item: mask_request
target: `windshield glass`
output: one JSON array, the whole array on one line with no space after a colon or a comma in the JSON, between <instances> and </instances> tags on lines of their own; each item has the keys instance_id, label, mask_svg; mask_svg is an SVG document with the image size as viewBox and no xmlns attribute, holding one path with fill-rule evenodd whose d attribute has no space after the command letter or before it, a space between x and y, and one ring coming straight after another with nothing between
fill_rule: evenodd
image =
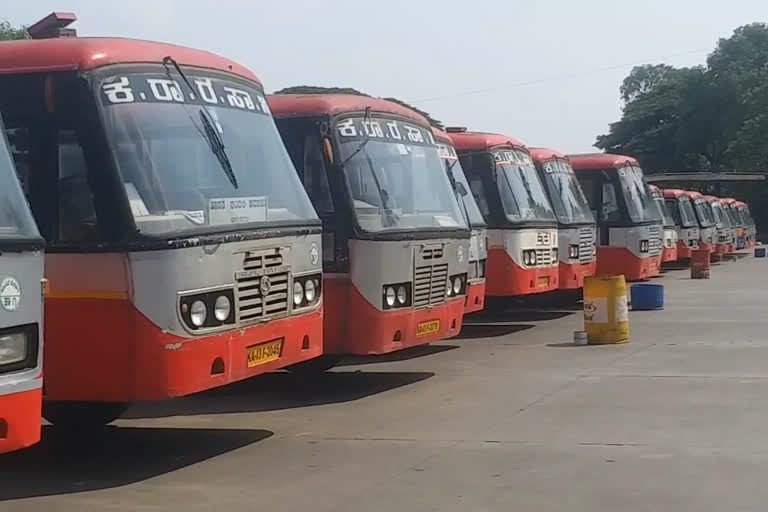
<instances>
[{"instance_id":1,"label":"windshield glass","mask_svg":"<svg viewBox=\"0 0 768 512\"><path fill-rule=\"evenodd\" d=\"M569 162L561 159L554 159L543 162L541 166L545 177L545 184L549 192L550 199L558 220L561 224L590 223L595 222L587 200Z\"/></svg>"},{"instance_id":2,"label":"windshield glass","mask_svg":"<svg viewBox=\"0 0 768 512\"><path fill-rule=\"evenodd\" d=\"M714 201L710 203L712 212L716 225L719 229L732 227L729 218L725 213L720 202Z\"/></svg>"},{"instance_id":3,"label":"windshield glass","mask_svg":"<svg viewBox=\"0 0 768 512\"><path fill-rule=\"evenodd\" d=\"M448 170L451 170L456 182L462 183L468 194L459 198L460 206L465 207L468 215L471 227L481 226L485 226L486 224L473 195L469 193L470 189L466 176L460 163L454 147L451 145L437 142L437 145L440 156L443 160Z\"/></svg>"},{"instance_id":4,"label":"windshield glass","mask_svg":"<svg viewBox=\"0 0 768 512\"><path fill-rule=\"evenodd\" d=\"M15 239L38 238L39 234L18 179L5 136L5 132L0 121L0 147L0 249L3 239Z\"/></svg>"},{"instance_id":5,"label":"windshield glass","mask_svg":"<svg viewBox=\"0 0 768 512\"><path fill-rule=\"evenodd\" d=\"M678 198L678 202L679 206L682 224L683 227L691 227L698 226L698 222L696 218L696 215L693 209L693 206L689 198L684 196Z\"/></svg>"},{"instance_id":6,"label":"windshield glass","mask_svg":"<svg viewBox=\"0 0 768 512\"><path fill-rule=\"evenodd\" d=\"M430 129L413 123L387 118L358 116L345 118L337 123L336 128L345 175L354 204L358 225L366 231L467 228L465 217L462 212Z\"/></svg>"},{"instance_id":7,"label":"windshield glass","mask_svg":"<svg viewBox=\"0 0 768 512\"><path fill-rule=\"evenodd\" d=\"M664 226L674 226L674 221L669 214L662 193L659 191L652 191L652 197L654 202L657 206Z\"/></svg>"},{"instance_id":8,"label":"windshield glass","mask_svg":"<svg viewBox=\"0 0 768 512\"><path fill-rule=\"evenodd\" d=\"M708 204L704 199L700 198L694 201L694 205L698 220L701 226L706 228L711 226L715 224L712 214L711 209Z\"/></svg>"},{"instance_id":9,"label":"windshield glass","mask_svg":"<svg viewBox=\"0 0 768 512\"><path fill-rule=\"evenodd\" d=\"M249 225L263 225L276 222L295 224L317 217L293 167L272 119L261 87L256 83L233 77L190 71L186 78L196 90L192 91L180 75L171 69L168 73L128 73L109 76L97 85L105 126L138 230L144 234L157 235L176 233L188 230L225 231ZM229 177L212 148L216 146L216 136L223 144L235 178Z\"/></svg>"},{"instance_id":10,"label":"windshield glass","mask_svg":"<svg viewBox=\"0 0 768 512\"><path fill-rule=\"evenodd\" d=\"M750 224L746 215L745 211L743 207L737 207L736 209L738 213L738 217L740 221L743 226L747 226Z\"/></svg>"},{"instance_id":11,"label":"windshield glass","mask_svg":"<svg viewBox=\"0 0 768 512\"><path fill-rule=\"evenodd\" d=\"M543 188L543 186L530 156L527 152L517 149L493 150L496 167L496 180L502 203L507 219L512 222L543 220L552 221L556 220L555 214Z\"/></svg>"},{"instance_id":12,"label":"windshield glass","mask_svg":"<svg viewBox=\"0 0 768 512\"><path fill-rule=\"evenodd\" d=\"M661 214L650 196L650 192L643 179L643 173L641 168L633 166L625 166L618 170L620 184L630 218L633 222L657 221L661 221Z\"/></svg>"}]
</instances>

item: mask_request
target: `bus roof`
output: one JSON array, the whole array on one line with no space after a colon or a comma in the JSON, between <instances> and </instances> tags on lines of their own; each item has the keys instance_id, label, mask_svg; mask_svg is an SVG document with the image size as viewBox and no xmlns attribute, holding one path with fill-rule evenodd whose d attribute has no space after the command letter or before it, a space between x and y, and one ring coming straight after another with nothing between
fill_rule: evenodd
<instances>
[{"instance_id":1,"label":"bus roof","mask_svg":"<svg viewBox=\"0 0 768 512\"><path fill-rule=\"evenodd\" d=\"M529 148L532 158L537 162L541 162L552 159L557 158L565 159L566 158L564 154L556 150L547 148Z\"/></svg>"},{"instance_id":2,"label":"bus roof","mask_svg":"<svg viewBox=\"0 0 768 512\"><path fill-rule=\"evenodd\" d=\"M567 156L574 170L594 170L598 169L602 170L614 168L615 169L628 165L639 165L638 161L634 158L629 156L604 153L595 153L593 154L571 154Z\"/></svg>"},{"instance_id":3,"label":"bus roof","mask_svg":"<svg viewBox=\"0 0 768 512\"><path fill-rule=\"evenodd\" d=\"M435 139L441 142L446 143L453 145L453 143L448 133L440 129L433 126L432 129L433 135Z\"/></svg>"},{"instance_id":4,"label":"bus roof","mask_svg":"<svg viewBox=\"0 0 768 512\"><path fill-rule=\"evenodd\" d=\"M720 198L710 195L704 195L703 198L706 201L711 204L712 203L721 201L720 200Z\"/></svg>"},{"instance_id":5,"label":"bus roof","mask_svg":"<svg viewBox=\"0 0 768 512\"><path fill-rule=\"evenodd\" d=\"M42 72L85 71L112 64L129 63L161 63L166 56L170 56L181 65L212 69L233 73L260 82L257 76L247 68L235 62L212 53L166 43L124 38L92 38L69 37L47 39L7 41L0 43L0 74L13 74Z\"/></svg>"},{"instance_id":6,"label":"bus roof","mask_svg":"<svg viewBox=\"0 0 768 512\"><path fill-rule=\"evenodd\" d=\"M681 197L688 197L686 191L679 189L663 189L663 193L665 198L670 199L675 199Z\"/></svg>"},{"instance_id":7,"label":"bus roof","mask_svg":"<svg viewBox=\"0 0 768 512\"><path fill-rule=\"evenodd\" d=\"M476 132L465 131L461 132L448 132L457 151L486 151L499 146L510 146L527 150L527 146L519 140L505 135L482 132Z\"/></svg>"},{"instance_id":8,"label":"bus roof","mask_svg":"<svg viewBox=\"0 0 768 512\"><path fill-rule=\"evenodd\" d=\"M368 107L373 112L392 114L408 118L429 126L428 120L413 110L391 101L362 95L346 94L273 94L268 96L268 103L273 115L277 117L299 117L309 115L329 115L333 116L341 114L364 112Z\"/></svg>"},{"instance_id":9,"label":"bus roof","mask_svg":"<svg viewBox=\"0 0 768 512\"><path fill-rule=\"evenodd\" d=\"M649 189L653 192L661 192L661 189L658 187L652 184L648 184Z\"/></svg>"},{"instance_id":10,"label":"bus roof","mask_svg":"<svg viewBox=\"0 0 768 512\"><path fill-rule=\"evenodd\" d=\"M745 207L748 205L745 202L738 200L735 201L736 206L741 207Z\"/></svg>"},{"instance_id":11,"label":"bus roof","mask_svg":"<svg viewBox=\"0 0 768 512\"><path fill-rule=\"evenodd\" d=\"M684 191L688 197L692 200L695 200L703 198L703 196L700 192L696 191Z\"/></svg>"},{"instance_id":12,"label":"bus roof","mask_svg":"<svg viewBox=\"0 0 768 512\"><path fill-rule=\"evenodd\" d=\"M736 202L737 201L733 198L721 198L720 201L722 204L726 204L730 205Z\"/></svg>"}]
</instances>

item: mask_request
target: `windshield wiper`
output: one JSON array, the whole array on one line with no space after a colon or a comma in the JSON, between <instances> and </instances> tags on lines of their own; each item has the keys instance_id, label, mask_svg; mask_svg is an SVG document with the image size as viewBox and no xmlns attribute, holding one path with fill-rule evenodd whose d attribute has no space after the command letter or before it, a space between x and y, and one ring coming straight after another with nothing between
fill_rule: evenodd
<instances>
[{"instance_id":1,"label":"windshield wiper","mask_svg":"<svg viewBox=\"0 0 768 512\"><path fill-rule=\"evenodd\" d=\"M171 65L179 75L190 90L200 106L199 116L204 129L201 131L191 116L190 119L195 127L201 134L206 141L209 147L219 162L222 169L232 185L235 189L239 188L237 179L226 151L226 147L218 131L214 126L213 117L206 106L194 92L195 91L186 75L175 60L171 56L167 56L163 59L163 63L170 76L167 66Z\"/></svg>"},{"instance_id":2,"label":"windshield wiper","mask_svg":"<svg viewBox=\"0 0 768 512\"><path fill-rule=\"evenodd\" d=\"M366 130L364 125L365 135L359 146L341 163L341 167L342 167L365 148L370 139L367 129ZM370 121L371 107L366 107L363 122L363 124Z\"/></svg>"},{"instance_id":3,"label":"windshield wiper","mask_svg":"<svg viewBox=\"0 0 768 512\"><path fill-rule=\"evenodd\" d=\"M385 217L389 224L389 228L398 224L399 217L390 207L390 198L389 194L381 185L375 170L375 167L370 157L365 149L360 147L360 151L363 151L375 185L382 203Z\"/></svg>"}]
</instances>

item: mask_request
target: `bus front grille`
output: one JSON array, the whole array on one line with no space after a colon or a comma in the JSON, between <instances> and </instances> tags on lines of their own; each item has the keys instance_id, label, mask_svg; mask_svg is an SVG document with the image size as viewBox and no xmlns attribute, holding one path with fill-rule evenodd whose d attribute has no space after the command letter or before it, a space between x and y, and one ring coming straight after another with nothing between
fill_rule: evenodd
<instances>
[{"instance_id":1,"label":"bus front grille","mask_svg":"<svg viewBox=\"0 0 768 512\"><path fill-rule=\"evenodd\" d=\"M540 248L536 250L536 260L535 264L540 267L551 266L553 262L552 253L552 249L548 248Z\"/></svg>"},{"instance_id":2,"label":"bus front grille","mask_svg":"<svg viewBox=\"0 0 768 512\"><path fill-rule=\"evenodd\" d=\"M290 271L288 266L284 264L285 258L284 253L287 249L277 249L249 251L245 254L242 271L236 273L236 294L238 318L241 325L263 321L287 315L289 307L289 297Z\"/></svg>"},{"instance_id":3,"label":"bus front grille","mask_svg":"<svg viewBox=\"0 0 768 512\"><path fill-rule=\"evenodd\" d=\"M438 264L416 267L414 275L414 284L413 307L421 307L442 304L445 300L447 286L448 268L448 264Z\"/></svg>"},{"instance_id":4,"label":"bus front grille","mask_svg":"<svg viewBox=\"0 0 768 512\"><path fill-rule=\"evenodd\" d=\"M583 264L591 262L593 259L593 243L594 245L593 231L593 227L581 227L579 230L579 262Z\"/></svg>"},{"instance_id":5,"label":"bus front grille","mask_svg":"<svg viewBox=\"0 0 768 512\"><path fill-rule=\"evenodd\" d=\"M662 230L661 226L654 225L649 227L649 244L648 242L650 256L655 256L661 253L663 244L662 235Z\"/></svg>"}]
</instances>

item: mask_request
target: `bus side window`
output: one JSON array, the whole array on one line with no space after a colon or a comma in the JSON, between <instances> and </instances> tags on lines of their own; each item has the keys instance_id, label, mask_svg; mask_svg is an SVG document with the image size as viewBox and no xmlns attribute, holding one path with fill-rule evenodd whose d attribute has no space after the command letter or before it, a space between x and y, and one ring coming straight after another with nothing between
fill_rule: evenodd
<instances>
[{"instance_id":1,"label":"bus side window","mask_svg":"<svg viewBox=\"0 0 768 512\"><path fill-rule=\"evenodd\" d=\"M469 181L471 191L480 210L485 220L487 220L490 215L490 210L484 188L482 178L476 176L472 176Z\"/></svg>"},{"instance_id":2,"label":"bus side window","mask_svg":"<svg viewBox=\"0 0 768 512\"><path fill-rule=\"evenodd\" d=\"M620 220L620 214L615 186L613 183L603 183L602 190L602 219L605 221L616 221Z\"/></svg>"},{"instance_id":3,"label":"bus side window","mask_svg":"<svg viewBox=\"0 0 768 512\"><path fill-rule=\"evenodd\" d=\"M319 135L312 134L306 136L304 147L302 179L306 190L313 204L318 215L331 214L335 211L328 179L326 166L324 158L322 141Z\"/></svg>"},{"instance_id":4,"label":"bus side window","mask_svg":"<svg viewBox=\"0 0 768 512\"><path fill-rule=\"evenodd\" d=\"M99 235L93 197L89 182L87 166L83 150L74 131L63 130L58 133L58 192L59 226L56 242L81 242L98 241Z\"/></svg>"}]
</instances>

